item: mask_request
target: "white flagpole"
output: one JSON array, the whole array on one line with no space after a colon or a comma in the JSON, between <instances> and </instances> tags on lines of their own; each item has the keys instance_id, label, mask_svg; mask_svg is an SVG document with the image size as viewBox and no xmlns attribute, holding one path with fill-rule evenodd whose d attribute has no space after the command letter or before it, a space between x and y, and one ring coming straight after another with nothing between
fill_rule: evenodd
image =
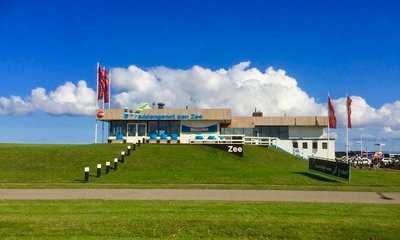
<instances>
[{"instance_id":1,"label":"white flagpole","mask_svg":"<svg viewBox=\"0 0 400 240\"><path fill-rule=\"evenodd\" d=\"M329 159L329 150L330 134L330 121L329 114L330 108L329 103L330 99L330 95L328 92L328 121L327 136L327 142L328 146L327 151L327 159Z\"/></svg>"},{"instance_id":2,"label":"white flagpole","mask_svg":"<svg viewBox=\"0 0 400 240\"><path fill-rule=\"evenodd\" d=\"M109 74L109 103L108 101L109 105L108 103L109 107L108 105L109 110L111 107L111 70L108 71L110 71Z\"/></svg>"},{"instance_id":3,"label":"white flagpole","mask_svg":"<svg viewBox=\"0 0 400 240\"><path fill-rule=\"evenodd\" d=\"M96 97L95 95L96 103L96 112L98 108L98 78L99 66L99 62L97 62L96 75ZM96 120L95 125L95 138L94 143L97 144L97 133L98 129L97 131L98 126L97 115L95 117Z\"/></svg>"},{"instance_id":4,"label":"white flagpole","mask_svg":"<svg viewBox=\"0 0 400 240\"><path fill-rule=\"evenodd\" d=\"M346 124L346 158L348 162L349 160L349 131L348 124Z\"/></svg>"},{"instance_id":5,"label":"white flagpole","mask_svg":"<svg viewBox=\"0 0 400 240\"><path fill-rule=\"evenodd\" d=\"M349 122L349 118L348 114L349 108L347 101L348 101L348 95L346 98L346 111L347 109L346 114L347 112L346 117L347 115L346 121L347 119L346 124L346 157L348 163L349 161L349 128L348 124Z\"/></svg>"}]
</instances>

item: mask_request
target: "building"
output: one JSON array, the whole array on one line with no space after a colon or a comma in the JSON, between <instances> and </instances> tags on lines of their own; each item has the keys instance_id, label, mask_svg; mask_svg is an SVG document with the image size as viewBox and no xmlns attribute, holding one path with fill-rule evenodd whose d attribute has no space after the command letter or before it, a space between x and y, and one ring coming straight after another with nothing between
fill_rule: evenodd
<instances>
[{"instance_id":1,"label":"building","mask_svg":"<svg viewBox=\"0 0 400 240\"><path fill-rule=\"evenodd\" d=\"M162 104L156 107L139 111L128 109L106 109L96 116L98 120L108 122L108 142L128 142L135 143L144 139L151 143L179 143L185 144L196 143L216 143L220 140L235 139L243 139L243 144L259 144L272 145L290 153L306 158L313 156L334 159L335 153L335 140L324 138L324 130L327 126L329 119L325 116L265 116L260 112L255 111L252 116L232 116L230 108L212 108L208 109L188 108L177 109L171 108L165 108Z\"/></svg>"}]
</instances>

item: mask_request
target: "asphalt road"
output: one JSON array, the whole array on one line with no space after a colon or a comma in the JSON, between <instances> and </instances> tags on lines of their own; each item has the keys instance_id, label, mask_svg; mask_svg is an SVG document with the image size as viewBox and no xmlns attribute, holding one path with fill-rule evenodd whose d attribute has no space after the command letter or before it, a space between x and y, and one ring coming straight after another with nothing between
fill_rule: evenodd
<instances>
[{"instance_id":1,"label":"asphalt road","mask_svg":"<svg viewBox=\"0 0 400 240\"><path fill-rule=\"evenodd\" d=\"M0 189L0 200L66 200L89 199L120 200L193 200L226 201L252 201L267 202L271 201L288 202L321 202L344 203L365 203L400 204L400 193L353 192L325 191L298 191L276 190L201 190L163 189Z\"/></svg>"}]
</instances>

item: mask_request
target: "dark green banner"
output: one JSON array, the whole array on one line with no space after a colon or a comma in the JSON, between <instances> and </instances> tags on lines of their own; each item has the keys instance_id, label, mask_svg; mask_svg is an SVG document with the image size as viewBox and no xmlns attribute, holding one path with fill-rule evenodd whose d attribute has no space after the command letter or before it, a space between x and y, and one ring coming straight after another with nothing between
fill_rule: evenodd
<instances>
[{"instance_id":1,"label":"dark green banner","mask_svg":"<svg viewBox=\"0 0 400 240\"><path fill-rule=\"evenodd\" d=\"M350 178L350 166L348 163L341 161L334 161L316 158L309 158L309 169L324 173L333 176L349 180Z\"/></svg>"}]
</instances>

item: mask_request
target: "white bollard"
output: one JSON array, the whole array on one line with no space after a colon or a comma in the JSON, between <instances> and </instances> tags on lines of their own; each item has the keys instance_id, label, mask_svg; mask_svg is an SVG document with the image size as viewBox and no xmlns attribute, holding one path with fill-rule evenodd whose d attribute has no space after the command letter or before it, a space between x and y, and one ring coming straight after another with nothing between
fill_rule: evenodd
<instances>
[{"instance_id":1,"label":"white bollard","mask_svg":"<svg viewBox=\"0 0 400 240\"><path fill-rule=\"evenodd\" d=\"M90 168L89 167L85 167L84 170L84 177L86 182L90 181L89 180Z\"/></svg>"},{"instance_id":2,"label":"white bollard","mask_svg":"<svg viewBox=\"0 0 400 240\"><path fill-rule=\"evenodd\" d=\"M129 146L131 145L127 146L127 154L125 155L129 156L131 151L131 146Z\"/></svg>"},{"instance_id":3,"label":"white bollard","mask_svg":"<svg viewBox=\"0 0 400 240\"><path fill-rule=\"evenodd\" d=\"M118 166L118 158L115 158L114 161L114 170L117 170Z\"/></svg>"},{"instance_id":4,"label":"white bollard","mask_svg":"<svg viewBox=\"0 0 400 240\"><path fill-rule=\"evenodd\" d=\"M125 153L123 150L121 153L121 163L124 163L125 159Z\"/></svg>"},{"instance_id":5,"label":"white bollard","mask_svg":"<svg viewBox=\"0 0 400 240\"><path fill-rule=\"evenodd\" d=\"M97 164L97 177L101 177L101 164Z\"/></svg>"},{"instance_id":6,"label":"white bollard","mask_svg":"<svg viewBox=\"0 0 400 240\"><path fill-rule=\"evenodd\" d=\"M108 160L106 163L106 174L108 174L110 170L110 163Z\"/></svg>"}]
</instances>

